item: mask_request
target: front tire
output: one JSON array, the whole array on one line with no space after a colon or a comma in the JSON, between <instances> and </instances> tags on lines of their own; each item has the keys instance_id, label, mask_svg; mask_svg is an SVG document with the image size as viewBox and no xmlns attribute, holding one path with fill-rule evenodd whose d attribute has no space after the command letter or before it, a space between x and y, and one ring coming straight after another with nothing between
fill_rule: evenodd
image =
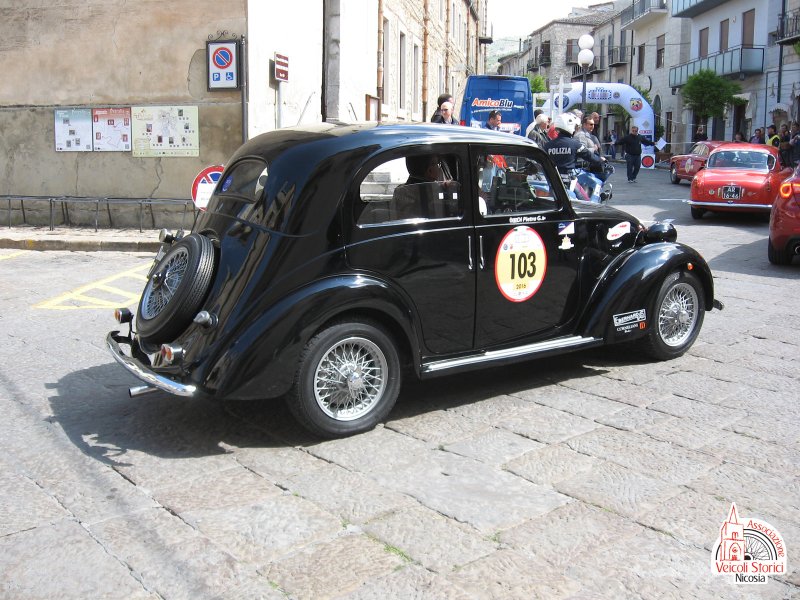
<instances>
[{"instance_id":1,"label":"front tire","mask_svg":"<svg viewBox=\"0 0 800 600\"><path fill-rule=\"evenodd\" d=\"M302 354L292 390L287 398L289 409L302 426L314 433L327 438L342 437L370 430L387 416L395 404L401 385L400 361L394 340L381 326L371 322L352 321L333 324L314 336L307 344Z\"/></svg>"},{"instance_id":2,"label":"front tire","mask_svg":"<svg viewBox=\"0 0 800 600\"><path fill-rule=\"evenodd\" d=\"M674 272L666 278L659 289L652 307L652 321L647 335L639 341L639 347L645 354L657 360L667 360L681 356L692 346L700 331L704 319L703 290L701 283L694 274Z\"/></svg>"},{"instance_id":3,"label":"front tire","mask_svg":"<svg viewBox=\"0 0 800 600\"><path fill-rule=\"evenodd\" d=\"M671 183L676 184L680 184L681 179L678 177L676 165L673 164L670 169L670 179Z\"/></svg>"}]
</instances>

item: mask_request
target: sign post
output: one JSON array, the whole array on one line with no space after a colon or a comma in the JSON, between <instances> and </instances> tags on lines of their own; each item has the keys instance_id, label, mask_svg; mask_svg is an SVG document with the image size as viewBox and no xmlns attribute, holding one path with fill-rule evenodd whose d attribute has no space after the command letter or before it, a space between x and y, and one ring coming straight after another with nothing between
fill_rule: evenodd
<instances>
[{"instance_id":1,"label":"sign post","mask_svg":"<svg viewBox=\"0 0 800 600\"><path fill-rule=\"evenodd\" d=\"M289 59L287 56L274 52L274 68L273 75L277 85L277 128L282 128L282 86L281 84L289 81Z\"/></svg>"}]
</instances>

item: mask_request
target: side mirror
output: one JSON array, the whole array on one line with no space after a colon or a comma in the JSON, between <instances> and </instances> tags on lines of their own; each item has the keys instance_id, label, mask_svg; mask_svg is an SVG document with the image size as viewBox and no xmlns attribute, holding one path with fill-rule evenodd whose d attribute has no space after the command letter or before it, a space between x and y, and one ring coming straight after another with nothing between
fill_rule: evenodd
<instances>
[{"instance_id":1,"label":"side mirror","mask_svg":"<svg viewBox=\"0 0 800 600\"><path fill-rule=\"evenodd\" d=\"M658 222L651 225L645 232L645 239L647 243L658 242L675 242L677 238L677 231L672 223L664 223Z\"/></svg>"}]
</instances>

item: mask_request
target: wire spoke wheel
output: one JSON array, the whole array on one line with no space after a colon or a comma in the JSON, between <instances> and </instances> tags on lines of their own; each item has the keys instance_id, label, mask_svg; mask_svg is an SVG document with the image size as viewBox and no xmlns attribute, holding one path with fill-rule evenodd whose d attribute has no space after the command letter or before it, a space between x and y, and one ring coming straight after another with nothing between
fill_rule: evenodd
<instances>
[{"instance_id":1,"label":"wire spoke wheel","mask_svg":"<svg viewBox=\"0 0 800 600\"><path fill-rule=\"evenodd\" d=\"M339 421L349 421L357 419L371 411L382 397L386 387L387 359L379 347L371 341L362 337L349 337L336 343L325 352L317 367L314 377L314 391L316 402L326 415Z\"/></svg>"},{"instance_id":2,"label":"wire spoke wheel","mask_svg":"<svg viewBox=\"0 0 800 600\"><path fill-rule=\"evenodd\" d=\"M141 307L141 313L144 319L152 319L161 313L173 298L187 270L189 262L189 253L187 248L179 248L162 267L155 272L148 283L143 293L143 299Z\"/></svg>"},{"instance_id":3,"label":"wire spoke wheel","mask_svg":"<svg viewBox=\"0 0 800 600\"><path fill-rule=\"evenodd\" d=\"M680 346L690 338L697 324L699 307L698 296L694 287L686 283L677 283L665 296L658 311L658 327L661 339L667 346L674 347Z\"/></svg>"}]
</instances>

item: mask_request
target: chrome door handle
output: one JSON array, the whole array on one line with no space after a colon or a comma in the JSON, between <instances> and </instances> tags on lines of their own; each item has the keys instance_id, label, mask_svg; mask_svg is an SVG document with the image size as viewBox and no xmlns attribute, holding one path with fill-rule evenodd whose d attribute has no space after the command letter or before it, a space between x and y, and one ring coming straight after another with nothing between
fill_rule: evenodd
<instances>
[{"instance_id":1,"label":"chrome door handle","mask_svg":"<svg viewBox=\"0 0 800 600\"><path fill-rule=\"evenodd\" d=\"M468 268L470 271L474 270L474 265L472 247L472 237L470 234L468 237Z\"/></svg>"},{"instance_id":2,"label":"chrome door handle","mask_svg":"<svg viewBox=\"0 0 800 600\"><path fill-rule=\"evenodd\" d=\"M483 270L485 266L484 256L483 241L483 236L479 236L479 265L481 270Z\"/></svg>"}]
</instances>

